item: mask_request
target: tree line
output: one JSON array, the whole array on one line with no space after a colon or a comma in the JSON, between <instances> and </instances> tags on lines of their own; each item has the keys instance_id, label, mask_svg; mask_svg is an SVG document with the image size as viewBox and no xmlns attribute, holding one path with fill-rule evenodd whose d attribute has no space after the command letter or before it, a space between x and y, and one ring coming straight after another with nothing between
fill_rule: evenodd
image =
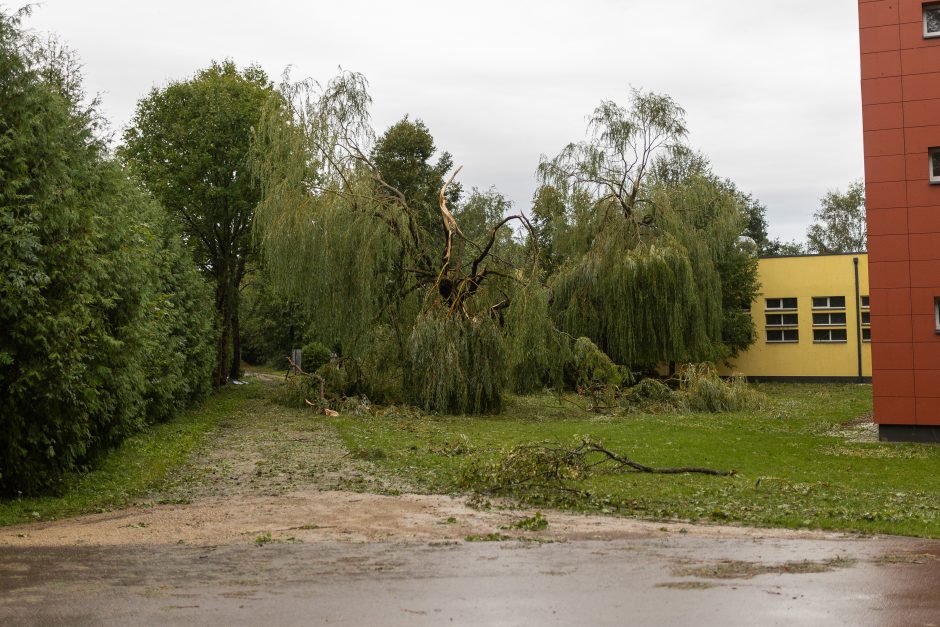
<instances>
[{"instance_id":1,"label":"tree line","mask_svg":"<svg viewBox=\"0 0 940 627\"><path fill-rule=\"evenodd\" d=\"M408 403L437 412L497 412L506 392L527 393L545 389L617 388L633 384L660 366L728 359L754 342L754 326L746 310L758 292L756 255L777 252L787 245L768 239L765 207L712 170L707 158L687 145L684 110L668 96L635 90L625 105L604 100L591 115L585 137L540 160L532 205L519 212L497 190L463 189L452 154L439 150L427 125L407 115L378 136L371 123L369 86L363 76L345 72L323 85L308 80L274 85L260 68L216 61L190 78L156 88L141 99L116 151L110 151L96 101L86 99L75 58L59 45L41 40L21 25L28 12L0 13L0 452L0 495L53 489L68 472L150 422L166 420L239 374L243 358L284 366L288 349L304 344L313 404L357 396L387 403Z\"/></svg>"}]
</instances>

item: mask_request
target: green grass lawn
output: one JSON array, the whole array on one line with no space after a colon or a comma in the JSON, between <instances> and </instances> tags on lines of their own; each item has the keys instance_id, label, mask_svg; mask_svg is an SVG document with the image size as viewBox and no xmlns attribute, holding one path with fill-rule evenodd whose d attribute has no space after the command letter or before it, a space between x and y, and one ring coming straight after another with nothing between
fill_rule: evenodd
<instances>
[{"instance_id":1,"label":"green grass lawn","mask_svg":"<svg viewBox=\"0 0 940 627\"><path fill-rule=\"evenodd\" d=\"M76 473L68 477L58 495L8 500L0 500L0 526L43 520L53 520L65 517L110 510L130 505L147 492L159 488L172 470L180 467L205 440L209 433L248 399L263 393L260 383L242 386L230 386L207 400L200 406L169 422L151 426L123 442L119 447L102 457L93 469L85 473Z\"/></svg>"},{"instance_id":2,"label":"green grass lawn","mask_svg":"<svg viewBox=\"0 0 940 627\"><path fill-rule=\"evenodd\" d=\"M659 519L678 519L763 526L878 532L940 538L940 446L856 441L864 429L850 423L871 410L870 385L767 385L756 386L770 399L763 410L741 413L656 415L637 413L616 417L592 414L576 405L581 400L571 396L562 401L553 396L509 397L505 411L498 416L434 416L408 408L388 408L371 415L342 415L332 419L310 412L311 424L334 426L353 457L371 460L380 474L400 477L407 484L428 492L462 493L467 468L495 458L514 444L547 441L571 444L580 435L602 440L608 448L651 466L691 465L738 471L735 477L625 473L598 475L572 484L580 493L519 492L512 495L531 504ZM195 452L210 444L212 432L235 415L255 414L267 421L288 420L292 411L271 403L278 386L254 382L249 385L229 387L176 420L148 428L101 459L93 470L70 477L59 496L0 501L0 525L46 520L152 502L154 495ZM303 458L290 463L304 465Z\"/></svg>"},{"instance_id":3,"label":"green grass lawn","mask_svg":"<svg viewBox=\"0 0 940 627\"><path fill-rule=\"evenodd\" d=\"M550 505L658 519L679 519L763 526L824 529L940 537L940 446L855 442L851 436L860 430L847 424L872 409L870 385L765 385L757 386L771 399L764 410L747 413L658 415L632 414L620 417L594 415L551 396L511 398L503 415L484 417L427 416L417 412L388 410L375 417L341 416L333 420L348 448L387 470L408 477L430 491L453 492L459 490L461 471L469 464L492 457L514 444L545 440L570 443L579 435L590 435L639 462L655 466L693 465L736 470L739 475L729 478L700 475L660 475L621 473L591 477L574 485L590 496L548 495L542 492L519 492L513 496L536 505Z\"/></svg>"}]
</instances>

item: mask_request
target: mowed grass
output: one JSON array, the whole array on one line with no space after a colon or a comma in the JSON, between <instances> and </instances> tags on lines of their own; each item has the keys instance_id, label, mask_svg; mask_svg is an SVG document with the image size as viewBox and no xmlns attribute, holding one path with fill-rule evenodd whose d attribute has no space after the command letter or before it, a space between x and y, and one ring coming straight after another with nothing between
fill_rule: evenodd
<instances>
[{"instance_id":1,"label":"mowed grass","mask_svg":"<svg viewBox=\"0 0 940 627\"><path fill-rule=\"evenodd\" d=\"M432 492L460 492L462 469L491 458L515 444L548 440L570 444L586 434L603 441L607 447L650 466L701 466L738 471L735 477L622 473L594 476L572 486L589 493L589 497L521 491L513 496L531 503L657 519L677 519L762 526L873 532L940 538L940 446L856 441L866 430L851 423L871 410L871 386L864 385L765 384L756 387L770 398L765 409L750 413L598 416L549 395L511 399L503 415L482 417L429 416L410 410L387 410L374 417L342 416L333 420L347 446L386 470L403 475Z\"/></svg>"},{"instance_id":2,"label":"mowed grass","mask_svg":"<svg viewBox=\"0 0 940 627\"><path fill-rule=\"evenodd\" d=\"M98 460L90 471L69 475L57 495L7 500L0 500L0 526L44 520L53 520L76 515L106 511L131 505L148 492L160 488L170 472L182 466L192 453L205 442L208 434L249 399L265 394L259 383L240 386L230 386L206 400L198 407L186 412L171 422L153 425L124 441L121 445Z\"/></svg>"}]
</instances>

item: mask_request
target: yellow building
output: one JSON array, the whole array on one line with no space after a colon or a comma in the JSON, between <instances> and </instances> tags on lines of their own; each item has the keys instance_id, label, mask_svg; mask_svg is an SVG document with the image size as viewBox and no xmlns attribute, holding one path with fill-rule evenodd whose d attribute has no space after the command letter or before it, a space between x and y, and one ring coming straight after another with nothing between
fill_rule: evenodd
<instances>
[{"instance_id":1,"label":"yellow building","mask_svg":"<svg viewBox=\"0 0 940 627\"><path fill-rule=\"evenodd\" d=\"M757 331L756 341L748 350L731 361L730 367L724 368L723 374L742 374L753 380L822 380L869 381L871 376L871 358L868 274L868 259L865 253L769 257L759 259L760 296L752 305L751 312Z\"/></svg>"}]
</instances>

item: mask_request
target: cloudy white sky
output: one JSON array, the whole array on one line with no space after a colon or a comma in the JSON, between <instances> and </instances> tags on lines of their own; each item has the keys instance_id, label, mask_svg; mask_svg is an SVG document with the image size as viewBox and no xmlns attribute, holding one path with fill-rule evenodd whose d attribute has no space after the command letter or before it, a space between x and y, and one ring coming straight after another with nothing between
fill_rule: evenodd
<instances>
[{"instance_id":1,"label":"cloudy white sky","mask_svg":"<svg viewBox=\"0 0 940 627\"><path fill-rule=\"evenodd\" d=\"M327 80L341 67L364 73L370 81L376 128L380 131L407 113L426 122L439 146L455 155L465 187L494 185L522 209L527 209L535 186L534 173L540 154L554 154L567 142L584 138L585 118L602 98L626 102L630 86L671 94L687 110L691 144L710 156L715 170L767 204L772 236L801 239L821 196L829 189L842 188L863 173L856 0L579 0L475 0L468 2L397 0L391 2L296 0L43 0L28 23L33 29L57 33L83 60L88 91L102 94L104 112L118 131L131 119L136 101L153 87L190 76L213 59L231 58L241 65L258 63L276 80L289 64L294 77Z\"/></svg>"}]
</instances>

